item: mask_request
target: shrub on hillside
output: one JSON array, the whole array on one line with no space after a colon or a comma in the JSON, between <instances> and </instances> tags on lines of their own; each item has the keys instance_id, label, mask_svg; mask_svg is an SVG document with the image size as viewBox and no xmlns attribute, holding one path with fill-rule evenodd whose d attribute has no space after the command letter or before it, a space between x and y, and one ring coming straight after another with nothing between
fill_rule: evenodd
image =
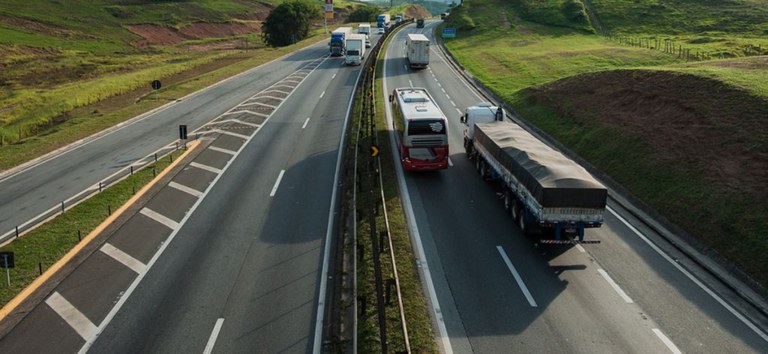
<instances>
[{"instance_id":1,"label":"shrub on hillside","mask_svg":"<svg viewBox=\"0 0 768 354\"><path fill-rule=\"evenodd\" d=\"M365 5L355 9L355 10L351 12L348 18L348 22L372 22L376 20L376 16L383 11L379 8L374 6Z\"/></svg>"},{"instance_id":2,"label":"shrub on hillside","mask_svg":"<svg viewBox=\"0 0 768 354\"><path fill-rule=\"evenodd\" d=\"M581 0L566 0L563 4L561 10L563 14L568 20L581 24L586 25L590 25L589 17L585 6Z\"/></svg>"},{"instance_id":3,"label":"shrub on hillside","mask_svg":"<svg viewBox=\"0 0 768 354\"><path fill-rule=\"evenodd\" d=\"M289 0L279 5L271 11L263 24L263 36L265 43L271 46L286 46L297 42L307 37L309 33L310 26L313 20L321 18L322 14L321 8L319 3L315 3L308 0Z\"/></svg>"}]
</instances>

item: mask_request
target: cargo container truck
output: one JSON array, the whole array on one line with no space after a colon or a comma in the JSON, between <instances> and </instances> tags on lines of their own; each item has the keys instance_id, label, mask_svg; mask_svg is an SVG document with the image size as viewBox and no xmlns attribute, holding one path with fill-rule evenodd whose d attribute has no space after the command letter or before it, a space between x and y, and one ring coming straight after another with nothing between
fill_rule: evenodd
<instances>
[{"instance_id":1,"label":"cargo container truck","mask_svg":"<svg viewBox=\"0 0 768 354\"><path fill-rule=\"evenodd\" d=\"M330 54L333 56L341 56L345 55L346 49L346 41L349 36L352 32L352 27L339 27L331 33L331 38L329 43L330 47Z\"/></svg>"},{"instance_id":2,"label":"cargo container truck","mask_svg":"<svg viewBox=\"0 0 768 354\"><path fill-rule=\"evenodd\" d=\"M377 18L377 27L380 28L386 28L390 23L390 15L388 14L379 14Z\"/></svg>"},{"instance_id":3,"label":"cargo container truck","mask_svg":"<svg viewBox=\"0 0 768 354\"><path fill-rule=\"evenodd\" d=\"M366 48L365 43L366 36L363 34L351 34L347 40L346 50L345 65L360 65L364 58Z\"/></svg>"},{"instance_id":4,"label":"cargo container truck","mask_svg":"<svg viewBox=\"0 0 768 354\"><path fill-rule=\"evenodd\" d=\"M411 69L422 69L428 66L429 62L429 40L424 34L412 34L412 33L407 36L406 42L407 60Z\"/></svg>"},{"instance_id":5,"label":"cargo container truck","mask_svg":"<svg viewBox=\"0 0 768 354\"><path fill-rule=\"evenodd\" d=\"M504 207L526 235L537 230L542 234L540 242L552 244L599 243L599 240L584 240L584 229L602 226L607 197L607 189L582 167L542 142L518 125L504 119L504 110L486 102L467 108L460 121L465 124L464 135L464 146L468 157L473 160L477 171L484 179L498 183L501 189Z\"/></svg>"}]
</instances>

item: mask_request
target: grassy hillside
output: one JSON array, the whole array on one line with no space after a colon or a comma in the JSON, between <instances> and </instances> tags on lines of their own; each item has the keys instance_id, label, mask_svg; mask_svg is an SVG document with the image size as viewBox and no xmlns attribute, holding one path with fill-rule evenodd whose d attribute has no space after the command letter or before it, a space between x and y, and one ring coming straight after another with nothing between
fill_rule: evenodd
<instances>
[{"instance_id":1,"label":"grassy hillside","mask_svg":"<svg viewBox=\"0 0 768 354\"><path fill-rule=\"evenodd\" d=\"M768 285L768 265L751 261L763 257L768 250L768 241L760 234L768 222L768 135L760 133L768 130L768 63L765 56L725 60L689 61L660 50L624 45L597 34L556 12L565 1L523 1L479 0L465 3L452 12L446 26L460 28L456 40L446 40L446 45L465 67L529 120L572 149L706 246L727 258L764 285ZM663 3L647 1L592 0L584 5L590 12L590 23L616 33L655 38L670 38L699 50L726 53L723 57L743 57L747 52L740 49L747 44L768 49L768 42L762 33L768 21L768 1L667 1Z\"/></svg>"}]
</instances>

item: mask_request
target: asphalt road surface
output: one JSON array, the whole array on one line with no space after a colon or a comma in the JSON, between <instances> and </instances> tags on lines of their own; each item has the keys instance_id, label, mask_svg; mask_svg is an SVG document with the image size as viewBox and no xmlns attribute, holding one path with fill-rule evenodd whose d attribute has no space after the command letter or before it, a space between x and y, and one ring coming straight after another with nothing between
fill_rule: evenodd
<instances>
[{"instance_id":1,"label":"asphalt road surface","mask_svg":"<svg viewBox=\"0 0 768 354\"><path fill-rule=\"evenodd\" d=\"M409 173L404 176L407 210L411 211L414 231L424 253L420 261L435 290L429 292L440 343L445 352L499 353L504 352L658 353L669 352L768 352L768 337L765 333L765 318L748 310L745 317L740 310L749 308L730 290L724 288L660 237L626 213L619 205L610 200L602 229L587 229L586 239L601 240L602 244L578 246L554 246L536 245L534 240L523 236L509 215L505 214L499 192L493 185L481 179L464 153L459 117L468 106L484 101L448 66L436 45L432 45L430 65L426 70L414 71L407 68L404 53L405 33L425 33L429 38L437 21L429 21L423 30L410 25L395 35L387 50L384 97L396 87L426 87L448 119L451 168L433 173Z\"/></svg>"}]
</instances>

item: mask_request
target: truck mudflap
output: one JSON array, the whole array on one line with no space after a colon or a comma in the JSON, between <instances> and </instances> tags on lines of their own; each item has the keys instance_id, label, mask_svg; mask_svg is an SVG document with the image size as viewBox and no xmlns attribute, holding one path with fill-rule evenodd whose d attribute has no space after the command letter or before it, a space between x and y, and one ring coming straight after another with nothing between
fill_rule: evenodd
<instances>
[{"instance_id":1,"label":"truck mudflap","mask_svg":"<svg viewBox=\"0 0 768 354\"><path fill-rule=\"evenodd\" d=\"M561 240L553 239L542 239L544 240L539 240L539 243L544 244L599 244L602 242L599 240L588 240L566 239L559 239Z\"/></svg>"},{"instance_id":2,"label":"truck mudflap","mask_svg":"<svg viewBox=\"0 0 768 354\"><path fill-rule=\"evenodd\" d=\"M599 227L599 224L591 223L558 223L554 225L554 239L546 239L540 240L540 243L549 244L599 244L600 240L584 240L584 232L585 228L594 227ZM578 238L563 237L565 233L574 233Z\"/></svg>"}]
</instances>

